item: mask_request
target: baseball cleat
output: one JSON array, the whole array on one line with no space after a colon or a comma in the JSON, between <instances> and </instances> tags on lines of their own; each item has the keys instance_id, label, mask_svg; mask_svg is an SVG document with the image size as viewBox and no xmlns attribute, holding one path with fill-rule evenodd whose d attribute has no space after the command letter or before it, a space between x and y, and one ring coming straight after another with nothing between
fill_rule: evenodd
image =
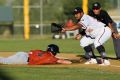
<instances>
[{"instance_id":1,"label":"baseball cleat","mask_svg":"<svg viewBox=\"0 0 120 80\"><path fill-rule=\"evenodd\" d=\"M84 63L85 64L97 64L97 63L96 59L91 58L91 59Z\"/></svg>"},{"instance_id":2,"label":"baseball cleat","mask_svg":"<svg viewBox=\"0 0 120 80\"><path fill-rule=\"evenodd\" d=\"M98 64L101 66L106 66L110 65L110 61L106 59L104 59L102 64Z\"/></svg>"}]
</instances>

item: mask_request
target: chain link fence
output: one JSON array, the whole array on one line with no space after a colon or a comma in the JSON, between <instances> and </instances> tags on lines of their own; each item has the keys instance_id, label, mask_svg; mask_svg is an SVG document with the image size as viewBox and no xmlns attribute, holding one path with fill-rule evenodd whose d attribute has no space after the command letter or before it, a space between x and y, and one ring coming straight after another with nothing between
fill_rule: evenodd
<instances>
[{"instance_id":1,"label":"chain link fence","mask_svg":"<svg viewBox=\"0 0 120 80\"><path fill-rule=\"evenodd\" d=\"M63 10L64 12L63 2L61 2L65 0L58 0L57 1L55 0L29 0L30 4L29 3L30 13L30 35L39 36L40 38L42 34L43 36L47 35L51 35L51 30L50 25L51 27L50 23L53 22L59 22L65 19L66 18L62 18L64 17ZM1 6L7 6L12 8L14 21L13 22L14 34L13 32L14 39L15 37L20 35L22 39L23 37L24 39L23 33L24 35L24 23L23 6L23 2L25 1L21 0L1 0L0 3ZM107 2L107 3L102 3L104 4L103 8L105 8L111 16L117 23L119 27L120 15L119 16L120 12L120 1L118 0L110 0L108 1ZM9 34L9 32L7 28L5 32L5 29L1 28L0 29L0 36L3 37L7 37L5 36ZM92 0L93 2L97 1L99 2L99 0ZM93 3L91 2L89 2L89 6L90 5ZM103 2L105 1L106 2L106 0L100 0ZM69 2L71 0L66 0L67 1ZM69 6L71 5L67 5L65 6ZM78 0L80 1L82 0ZM76 6L78 6L77 4ZM54 2L56 3L53 3Z\"/></svg>"}]
</instances>

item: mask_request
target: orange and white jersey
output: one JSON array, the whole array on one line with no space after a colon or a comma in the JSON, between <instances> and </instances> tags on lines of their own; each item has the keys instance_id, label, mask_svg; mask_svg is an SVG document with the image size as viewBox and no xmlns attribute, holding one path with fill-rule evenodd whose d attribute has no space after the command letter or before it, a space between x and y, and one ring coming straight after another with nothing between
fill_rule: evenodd
<instances>
[{"instance_id":1,"label":"orange and white jersey","mask_svg":"<svg viewBox=\"0 0 120 80\"><path fill-rule=\"evenodd\" d=\"M33 65L48 64L53 64L57 63L58 58L57 58L50 52L39 50L32 50L28 53L24 52L18 52L15 54L6 58L2 57L0 57L0 63L5 64L28 64Z\"/></svg>"},{"instance_id":2,"label":"orange and white jersey","mask_svg":"<svg viewBox=\"0 0 120 80\"><path fill-rule=\"evenodd\" d=\"M51 52L39 50L31 50L29 53L29 59L28 64L33 65L47 64L53 64L57 63L58 58L55 57Z\"/></svg>"}]
</instances>

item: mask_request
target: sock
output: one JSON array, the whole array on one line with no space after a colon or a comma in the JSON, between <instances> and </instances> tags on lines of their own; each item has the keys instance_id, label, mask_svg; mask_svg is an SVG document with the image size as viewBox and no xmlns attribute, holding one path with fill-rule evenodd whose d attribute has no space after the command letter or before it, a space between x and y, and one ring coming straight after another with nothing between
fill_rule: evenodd
<instances>
[{"instance_id":1,"label":"sock","mask_svg":"<svg viewBox=\"0 0 120 80\"><path fill-rule=\"evenodd\" d=\"M96 58L92 49L91 45L84 47L84 48L85 53L86 51L85 56L87 59L93 58Z\"/></svg>"},{"instance_id":2,"label":"sock","mask_svg":"<svg viewBox=\"0 0 120 80\"><path fill-rule=\"evenodd\" d=\"M107 59L105 51L105 48L101 45L97 47L97 49L103 59Z\"/></svg>"}]
</instances>

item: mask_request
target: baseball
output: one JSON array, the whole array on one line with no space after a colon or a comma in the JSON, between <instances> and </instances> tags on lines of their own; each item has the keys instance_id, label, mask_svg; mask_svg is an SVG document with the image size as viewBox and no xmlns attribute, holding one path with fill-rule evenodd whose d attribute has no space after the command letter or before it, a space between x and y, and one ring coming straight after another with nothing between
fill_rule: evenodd
<instances>
[{"instance_id":1,"label":"baseball","mask_svg":"<svg viewBox=\"0 0 120 80\"><path fill-rule=\"evenodd\" d=\"M35 25L36 28L40 28L39 27L38 23L37 25Z\"/></svg>"}]
</instances>

